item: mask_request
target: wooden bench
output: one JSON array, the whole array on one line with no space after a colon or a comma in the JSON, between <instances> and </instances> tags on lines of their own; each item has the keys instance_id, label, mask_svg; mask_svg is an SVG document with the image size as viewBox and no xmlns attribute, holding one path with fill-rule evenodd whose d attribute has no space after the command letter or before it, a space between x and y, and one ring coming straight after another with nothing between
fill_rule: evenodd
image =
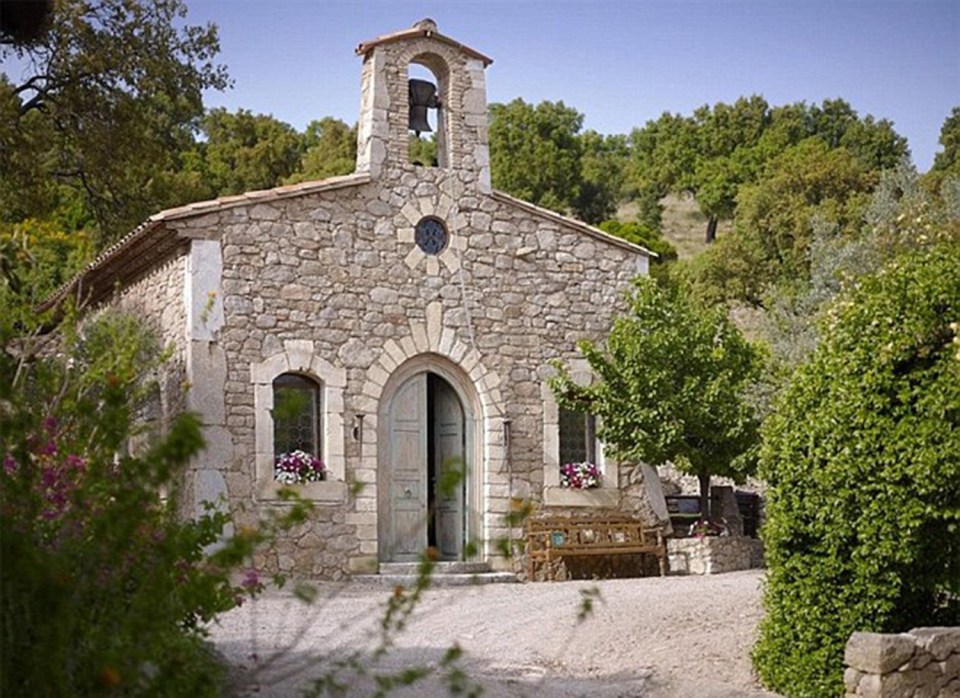
<instances>
[{"instance_id":1,"label":"wooden bench","mask_svg":"<svg viewBox=\"0 0 960 698\"><path fill-rule=\"evenodd\" d=\"M566 556L638 554L652 554L657 555L661 577L667 573L667 555L666 546L661 529L647 527L639 520L624 516L610 515L595 515L575 517L545 516L532 516L526 521L527 537L528 579L536 582L538 569L547 566L547 577L553 579L549 564Z\"/></svg>"}]
</instances>

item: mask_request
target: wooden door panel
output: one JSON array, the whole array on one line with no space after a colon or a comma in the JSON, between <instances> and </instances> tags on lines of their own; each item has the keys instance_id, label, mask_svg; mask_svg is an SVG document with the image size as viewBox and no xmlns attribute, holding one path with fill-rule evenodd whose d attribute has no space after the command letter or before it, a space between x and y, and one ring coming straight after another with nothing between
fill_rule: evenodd
<instances>
[{"instance_id":1,"label":"wooden door panel","mask_svg":"<svg viewBox=\"0 0 960 698\"><path fill-rule=\"evenodd\" d=\"M396 508L393 515L393 523L395 535L392 561L404 562L418 561L420 553L426 548L424 521L424 514L419 508L413 509L406 509Z\"/></svg>"},{"instance_id":2,"label":"wooden door panel","mask_svg":"<svg viewBox=\"0 0 960 698\"><path fill-rule=\"evenodd\" d=\"M462 557L464 533L464 490L466 475L466 466L464 448L464 412L458 396L449 384L438 379L434 385L434 461L432 465L438 476L436 480L440 485L436 497L436 541L441 559L457 560Z\"/></svg>"},{"instance_id":3,"label":"wooden door panel","mask_svg":"<svg viewBox=\"0 0 960 698\"><path fill-rule=\"evenodd\" d=\"M427 544L426 518L427 514L426 463L428 457L427 444L427 374L421 374L410 379L395 393L390 410L389 447L390 457L388 466L390 470L389 485L390 508L387 553L388 559L399 561L415 561Z\"/></svg>"}]
</instances>

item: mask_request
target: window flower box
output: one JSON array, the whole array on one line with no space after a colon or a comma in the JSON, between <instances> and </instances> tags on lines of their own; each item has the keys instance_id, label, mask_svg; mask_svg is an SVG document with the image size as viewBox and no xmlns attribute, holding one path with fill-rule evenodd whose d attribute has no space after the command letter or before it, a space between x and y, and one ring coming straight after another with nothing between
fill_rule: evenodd
<instances>
[{"instance_id":1,"label":"window flower box","mask_svg":"<svg viewBox=\"0 0 960 698\"><path fill-rule=\"evenodd\" d=\"M599 467L595 464L588 462L579 462L577 463L567 463L561 466L560 471L560 483L561 487L572 489L592 489L600 486L601 474Z\"/></svg>"},{"instance_id":2,"label":"window flower box","mask_svg":"<svg viewBox=\"0 0 960 698\"><path fill-rule=\"evenodd\" d=\"M292 485L324 481L326 477L326 466L320 459L302 450L295 450L291 452L281 454L276 457L274 467L274 478L277 482L287 485Z\"/></svg>"}]
</instances>

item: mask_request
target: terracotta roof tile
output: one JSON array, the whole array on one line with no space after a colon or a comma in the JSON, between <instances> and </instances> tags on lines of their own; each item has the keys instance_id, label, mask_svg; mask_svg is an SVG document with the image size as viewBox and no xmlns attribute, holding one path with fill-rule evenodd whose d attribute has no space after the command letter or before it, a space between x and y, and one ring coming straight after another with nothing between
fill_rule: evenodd
<instances>
[{"instance_id":1,"label":"terracotta roof tile","mask_svg":"<svg viewBox=\"0 0 960 698\"><path fill-rule=\"evenodd\" d=\"M438 32L436 28L436 23L428 19L417 22L413 27L379 36L374 39L360 43L355 51L357 55L366 55L377 46L404 40L424 37L431 38L451 46L483 62L485 67L493 63L493 59L457 41Z\"/></svg>"}]
</instances>

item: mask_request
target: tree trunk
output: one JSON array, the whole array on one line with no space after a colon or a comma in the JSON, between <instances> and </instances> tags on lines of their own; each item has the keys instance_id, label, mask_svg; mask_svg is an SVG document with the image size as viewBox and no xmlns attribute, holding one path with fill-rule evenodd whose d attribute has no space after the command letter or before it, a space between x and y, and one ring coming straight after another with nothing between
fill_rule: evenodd
<instances>
[{"instance_id":1,"label":"tree trunk","mask_svg":"<svg viewBox=\"0 0 960 698\"><path fill-rule=\"evenodd\" d=\"M710 521L710 475L701 473L697 476L699 481L700 495L700 519L706 521Z\"/></svg>"},{"instance_id":2,"label":"tree trunk","mask_svg":"<svg viewBox=\"0 0 960 698\"><path fill-rule=\"evenodd\" d=\"M705 241L707 244L711 244L715 241L718 224L718 220L716 216L711 216L708 221L706 232Z\"/></svg>"}]
</instances>

